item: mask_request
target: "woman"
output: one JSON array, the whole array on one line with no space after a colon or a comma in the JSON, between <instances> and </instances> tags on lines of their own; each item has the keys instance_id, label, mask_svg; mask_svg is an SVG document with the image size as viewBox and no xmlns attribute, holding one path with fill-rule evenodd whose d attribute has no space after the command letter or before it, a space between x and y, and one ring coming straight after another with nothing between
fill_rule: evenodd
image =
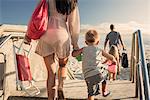
<instances>
[{"instance_id":1,"label":"woman","mask_svg":"<svg viewBox=\"0 0 150 100\"><path fill-rule=\"evenodd\" d=\"M50 12L48 28L45 34L40 38L35 52L43 57L47 70L48 75L47 80L47 84L48 100L54 100L55 96L55 89L56 67L55 57L59 58L58 59L59 66L58 73L58 98L60 99L64 99L63 90L63 82L66 77L67 71L66 66L67 60L68 62L68 57L70 54L70 41L74 49L78 49L78 43L77 45L78 40L78 36L80 29L80 21L78 9L77 4L77 0L49 0L49 8ZM26 40L28 40L27 38L26 36ZM71 36L71 40L70 38Z\"/></svg>"}]
</instances>

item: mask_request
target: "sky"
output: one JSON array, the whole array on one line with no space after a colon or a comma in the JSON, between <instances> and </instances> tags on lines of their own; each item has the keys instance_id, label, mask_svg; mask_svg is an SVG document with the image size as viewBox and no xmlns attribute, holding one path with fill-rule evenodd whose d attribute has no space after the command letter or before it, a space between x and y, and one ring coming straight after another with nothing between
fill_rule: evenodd
<instances>
[{"instance_id":1,"label":"sky","mask_svg":"<svg viewBox=\"0 0 150 100\"><path fill-rule=\"evenodd\" d=\"M82 28L86 31L88 30L86 29L93 28L98 30L102 33L107 33L111 30L109 30L109 26L111 23L115 25L116 29L116 30L121 31L122 34L129 33L134 31L138 29L140 29L144 32L142 33L150 33L150 0L79 0L80 15L81 15Z\"/></svg>"},{"instance_id":2,"label":"sky","mask_svg":"<svg viewBox=\"0 0 150 100\"><path fill-rule=\"evenodd\" d=\"M78 0L79 2L79 7L81 22L81 26L82 30L86 30L90 28L96 28L101 32L106 32L106 30L108 30L110 24L113 23L116 27L116 29L118 29L122 31L127 30L127 29L132 31L137 29L140 28L145 32L149 32L150 30L150 0ZM28 22L33 11L39 0L0 0L0 24L21 24L26 25Z\"/></svg>"},{"instance_id":3,"label":"sky","mask_svg":"<svg viewBox=\"0 0 150 100\"><path fill-rule=\"evenodd\" d=\"M88 20L88 23L93 24L104 22L118 22L122 23L132 21L130 20L134 21L133 20L141 23L145 23L148 17L147 15L148 13L148 0L80 0L79 4L81 9L80 10L81 13L84 19L82 19L82 20L85 25Z\"/></svg>"}]
</instances>

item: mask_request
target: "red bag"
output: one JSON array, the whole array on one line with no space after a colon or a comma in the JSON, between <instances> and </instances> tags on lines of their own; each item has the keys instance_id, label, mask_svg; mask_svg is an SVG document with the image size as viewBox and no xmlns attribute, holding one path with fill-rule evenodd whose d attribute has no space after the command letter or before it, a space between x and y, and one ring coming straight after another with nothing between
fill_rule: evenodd
<instances>
[{"instance_id":1,"label":"red bag","mask_svg":"<svg viewBox=\"0 0 150 100\"><path fill-rule=\"evenodd\" d=\"M41 0L40 2L35 9L32 15L29 23L27 29L27 34L28 38L33 39L35 40L40 38L45 32L47 30L48 20L48 4L46 0Z\"/></svg>"},{"instance_id":2,"label":"red bag","mask_svg":"<svg viewBox=\"0 0 150 100\"><path fill-rule=\"evenodd\" d=\"M29 60L27 56L19 54L16 54L17 66L18 70L18 74L19 80L23 81L27 81L32 80L32 75L31 74Z\"/></svg>"}]
</instances>

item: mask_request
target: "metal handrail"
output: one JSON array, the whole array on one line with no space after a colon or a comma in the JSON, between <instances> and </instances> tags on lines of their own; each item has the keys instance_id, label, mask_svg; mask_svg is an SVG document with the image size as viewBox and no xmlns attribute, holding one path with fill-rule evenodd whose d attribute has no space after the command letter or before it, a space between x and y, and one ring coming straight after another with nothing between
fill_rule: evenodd
<instances>
[{"instance_id":1,"label":"metal handrail","mask_svg":"<svg viewBox=\"0 0 150 100\"><path fill-rule=\"evenodd\" d=\"M137 30L137 31L133 33L132 44L131 59L131 72L130 79L133 83L136 82L136 96L138 96L138 92L140 93L140 99L150 100L150 85L149 81L148 72L145 56L145 52L144 48L143 43L142 35L140 30ZM141 91L138 91L139 89Z\"/></svg>"},{"instance_id":2,"label":"metal handrail","mask_svg":"<svg viewBox=\"0 0 150 100\"><path fill-rule=\"evenodd\" d=\"M2 42L1 44L0 42L0 48L3 47L4 44L10 39L19 38L20 39L24 39L24 34L10 34L6 36L3 37L7 38L3 41ZM0 37L0 38L4 38L2 37L4 36Z\"/></svg>"}]
</instances>

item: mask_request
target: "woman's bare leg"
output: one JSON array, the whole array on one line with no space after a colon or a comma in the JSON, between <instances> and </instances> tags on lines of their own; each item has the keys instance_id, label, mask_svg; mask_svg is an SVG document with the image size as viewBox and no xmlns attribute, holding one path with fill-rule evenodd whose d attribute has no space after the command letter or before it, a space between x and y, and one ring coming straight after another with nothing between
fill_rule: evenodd
<instances>
[{"instance_id":1,"label":"woman's bare leg","mask_svg":"<svg viewBox=\"0 0 150 100\"><path fill-rule=\"evenodd\" d=\"M47 78L47 86L48 100L54 100L55 96L55 84L56 70L56 66L54 58L54 54L44 57L44 61L46 66L48 75Z\"/></svg>"},{"instance_id":2,"label":"woman's bare leg","mask_svg":"<svg viewBox=\"0 0 150 100\"><path fill-rule=\"evenodd\" d=\"M59 59L59 63L58 76L58 92L59 90L58 96L59 96L61 97L57 97L61 99L64 98L63 93L60 92L63 92L63 87L64 81L66 78L67 74L67 70L66 66L68 59L69 58L62 58L64 59ZM62 95L63 96L61 96L61 95Z\"/></svg>"}]
</instances>

